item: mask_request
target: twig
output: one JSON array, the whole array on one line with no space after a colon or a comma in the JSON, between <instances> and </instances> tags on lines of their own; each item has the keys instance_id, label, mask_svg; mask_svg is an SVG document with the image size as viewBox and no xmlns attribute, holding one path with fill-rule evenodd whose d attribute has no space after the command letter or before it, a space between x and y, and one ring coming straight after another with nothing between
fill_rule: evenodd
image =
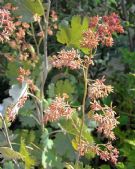
<instances>
[{"instance_id":1,"label":"twig","mask_svg":"<svg viewBox=\"0 0 135 169\"><path fill-rule=\"evenodd\" d=\"M33 24L32 22L31 25L32 34L36 47L38 57L39 55L39 48L36 38L34 29Z\"/></svg>"},{"instance_id":2,"label":"twig","mask_svg":"<svg viewBox=\"0 0 135 169\"><path fill-rule=\"evenodd\" d=\"M1 114L0 113L0 117L3 123L4 130L5 132L5 136L8 144L11 149L13 150L13 148L10 140L9 137L7 126L5 120ZM20 168L18 163L15 159L13 160L15 164L18 169Z\"/></svg>"},{"instance_id":3,"label":"twig","mask_svg":"<svg viewBox=\"0 0 135 169\"><path fill-rule=\"evenodd\" d=\"M51 2L52 1L48 0L48 6L47 10L46 15L44 13L44 22L45 26L44 41L43 39L44 45L44 53L43 66L42 70L41 83L41 87L40 94L41 100L43 100L44 96L44 88L48 72L48 57L47 46L48 34L47 29L48 31L48 25L49 17ZM41 118L43 121L43 111L44 107L43 106L43 101L41 104L40 110L41 112ZM44 128L44 123L42 123L42 131Z\"/></svg>"},{"instance_id":4,"label":"twig","mask_svg":"<svg viewBox=\"0 0 135 169\"><path fill-rule=\"evenodd\" d=\"M125 0L121 0L121 4L123 15L126 21L130 20L128 19L128 15L125 4ZM129 27L128 30L128 35L129 41L130 51L133 51L134 49L132 38L132 37Z\"/></svg>"},{"instance_id":5,"label":"twig","mask_svg":"<svg viewBox=\"0 0 135 169\"><path fill-rule=\"evenodd\" d=\"M83 70L84 74L84 93L82 105L82 121L80 129L79 140L79 145L81 142L81 140L84 123L85 117L85 106L87 93L87 89L88 81L87 82L88 76L87 78L88 74L88 66L87 68Z\"/></svg>"},{"instance_id":6,"label":"twig","mask_svg":"<svg viewBox=\"0 0 135 169\"><path fill-rule=\"evenodd\" d=\"M45 95L44 94L44 87L46 80L48 72L48 58L47 45L48 35L48 31L47 33L48 27L49 16L50 10L51 2L52 1L48 0L48 6L47 10L46 15L44 15L45 30L45 34L44 37L45 35L43 42L44 40L44 57L43 64L44 62L43 67L43 76L42 79L43 77L42 81L41 96Z\"/></svg>"}]
</instances>

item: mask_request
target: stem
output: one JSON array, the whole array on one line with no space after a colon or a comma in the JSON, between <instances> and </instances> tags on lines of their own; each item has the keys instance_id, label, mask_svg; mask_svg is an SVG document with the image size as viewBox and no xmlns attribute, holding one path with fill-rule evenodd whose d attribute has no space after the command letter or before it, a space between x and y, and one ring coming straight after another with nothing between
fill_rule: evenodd
<instances>
[{"instance_id":1,"label":"stem","mask_svg":"<svg viewBox=\"0 0 135 169\"><path fill-rule=\"evenodd\" d=\"M48 34L47 29L48 31L48 25L49 17L51 2L52 1L48 0L48 7L46 12L46 16L44 13L44 21L45 27L44 38L43 43L44 41L44 53L43 66L42 70L41 83L40 95L41 99L42 102L40 107L41 115L41 119L42 131L44 130L43 115L44 108L43 104L44 92L44 88L46 80L48 73L48 57L47 46Z\"/></svg>"},{"instance_id":2,"label":"stem","mask_svg":"<svg viewBox=\"0 0 135 169\"><path fill-rule=\"evenodd\" d=\"M1 114L0 116L1 120L2 120L5 133L5 136L8 144L11 149L13 150L13 149L9 136L7 126L5 120ZM15 160L13 160L13 161L18 169L20 168L18 162Z\"/></svg>"},{"instance_id":3,"label":"stem","mask_svg":"<svg viewBox=\"0 0 135 169\"><path fill-rule=\"evenodd\" d=\"M48 72L48 57L47 46L48 32L47 33L48 27L49 16L50 10L51 2L52 1L48 0L48 6L47 11L45 16L44 14L44 18L45 30L45 35L43 36L45 36L43 41L44 43L44 53L43 68L43 75L41 81L42 79L41 92L41 97L45 96L44 95L44 87L46 80Z\"/></svg>"},{"instance_id":4,"label":"stem","mask_svg":"<svg viewBox=\"0 0 135 169\"><path fill-rule=\"evenodd\" d=\"M3 120L3 125L5 133L5 136L8 144L11 149L13 149L11 142L9 138L9 136L7 128L6 123L3 117L4 116L1 116L2 122Z\"/></svg>"},{"instance_id":5,"label":"stem","mask_svg":"<svg viewBox=\"0 0 135 169\"><path fill-rule=\"evenodd\" d=\"M36 38L34 29L33 24L31 21L31 28L34 41L36 46L37 54L39 57L39 48Z\"/></svg>"},{"instance_id":6,"label":"stem","mask_svg":"<svg viewBox=\"0 0 135 169\"><path fill-rule=\"evenodd\" d=\"M84 94L82 104L82 121L80 129L79 138L79 146L81 143L82 134L85 118L85 109L86 99L87 93L88 79L88 72L89 64L87 67L83 69L84 77ZM76 165L77 163L77 167L78 169L78 164L80 156L79 158L79 154L78 153L77 161Z\"/></svg>"}]
</instances>

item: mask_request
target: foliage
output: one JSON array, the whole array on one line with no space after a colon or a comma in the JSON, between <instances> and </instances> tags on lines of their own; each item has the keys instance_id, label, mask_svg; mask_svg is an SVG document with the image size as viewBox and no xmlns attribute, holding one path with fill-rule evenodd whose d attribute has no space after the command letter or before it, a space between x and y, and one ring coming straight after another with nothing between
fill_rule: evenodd
<instances>
[{"instance_id":1,"label":"foliage","mask_svg":"<svg viewBox=\"0 0 135 169\"><path fill-rule=\"evenodd\" d=\"M135 169L134 161L135 147L135 134L134 127L135 121L134 116L135 77L134 28L135 8L132 1L104 0L83 0L53 1L48 0L45 2L41 0L6 0L0 2L0 20L1 24L0 33L0 54L1 60L0 67L1 91L0 110L0 152L3 159L0 167L6 169L20 168L21 169L39 168L56 169L109 169L113 168L124 169ZM6 10L10 11L7 15L11 16L10 23L13 23L12 34L5 33L6 25L9 17L5 17ZM121 61L123 68L121 72L113 68L116 66L111 60ZM112 84L114 88L109 85L104 84L105 79L100 77L106 73L107 83ZM125 30L123 37L118 35L123 32L119 15ZM115 92L108 96L112 90ZM115 134L117 139L114 144ZM118 152L116 146L120 152L118 157ZM115 36L116 41L112 40ZM58 57L61 53L62 57ZM56 63L59 67L55 67ZM76 57L73 53L76 52ZM119 120L119 126L117 126ZM109 162L103 162L109 160Z\"/></svg>"},{"instance_id":2,"label":"foliage","mask_svg":"<svg viewBox=\"0 0 135 169\"><path fill-rule=\"evenodd\" d=\"M85 17L83 19L79 16L73 16L71 20L71 27L68 22L68 21L63 20L59 27L59 31L58 31L56 36L57 36L58 43L59 42L63 44L67 44L65 45L70 46L80 49L87 54L88 54L88 49L85 49L80 46L80 42L82 38L82 32L88 29L88 19L89 18Z\"/></svg>"}]
</instances>

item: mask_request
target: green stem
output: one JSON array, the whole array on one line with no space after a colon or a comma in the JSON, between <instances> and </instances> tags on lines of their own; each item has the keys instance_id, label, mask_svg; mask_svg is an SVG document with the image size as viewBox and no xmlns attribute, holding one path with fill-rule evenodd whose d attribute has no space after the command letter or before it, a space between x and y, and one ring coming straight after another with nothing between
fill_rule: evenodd
<instances>
[{"instance_id":1,"label":"green stem","mask_svg":"<svg viewBox=\"0 0 135 169\"><path fill-rule=\"evenodd\" d=\"M47 47L48 43L47 45L48 37L48 31L47 33L48 29L49 15L50 12L51 2L52 1L48 0L48 7L46 12L46 16L44 13L44 23L45 27L44 38L43 42L44 44L44 51L43 66L42 70L41 83L40 95L42 102L40 107L41 115L41 123L42 131L44 131L43 115L44 109L43 101L44 97L44 88L46 80L48 73L48 54L47 49L48 51Z\"/></svg>"},{"instance_id":2,"label":"green stem","mask_svg":"<svg viewBox=\"0 0 135 169\"><path fill-rule=\"evenodd\" d=\"M13 150L13 148L9 137L8 130L5 120L1 114L0 116L1 120L2 120L5 133L5 136L8 144L11 149ZM20 168L18 162L15 160L13 160L14 163L18 169Z\"/></svg>"},{"instance_id":3,"label":"green stem","mask_svg":"<svg viewBox=\"0 0 135 169\"><path fill-rule=\"evenodd\" d=\"M84 92L82 104L82 122L80 127L79 140L79 146L81 142L83 128L84 126L85 116L85 112L86 98L87 94L88 82L88 72L89 64L87 67L83 69L84 77ZM80 159L79 154L78 155L76 164L76 168L78 168L79 159L79 157Z\"/></svg>"},{"instance_id":4,"label":"green stem","mask_svg":"<svg viewBox=\"0 0 135 169\"><path fill-rule=\"evenodd\" d=\"M36 47L37 54L39 57L39 48L36 38L35 31L33 25L33 23L31 21L31 26L32 34Z\"/></svg>"}]
</instances>

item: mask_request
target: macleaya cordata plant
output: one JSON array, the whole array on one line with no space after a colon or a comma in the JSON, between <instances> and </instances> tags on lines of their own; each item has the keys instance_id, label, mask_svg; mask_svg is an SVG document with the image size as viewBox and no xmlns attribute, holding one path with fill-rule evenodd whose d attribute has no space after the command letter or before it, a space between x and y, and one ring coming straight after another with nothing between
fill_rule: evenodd
<instances>
[{"instance_id":1,"label":"macleaya cordata plant","mask_svg":"<svg viewBox=\"0 0 135 169\"><path fill-rule=\"evenodd\" d=\"M112 146L111 141L116 139L114 134L113 129L117 126L118 122L116 118L116 112L112 108L106 105L103 107L97 99L100 99L108 96L112 91L113 93L113 88L109 84L108 86L104 84L105 79L103 77L101 80L97 79L94 83L88 78L88 73L89 67L93 62L92 60L94 56L95 51L100 43L110 48L113 44L113 39L112 34L115 32L122 33L124 32L123 28L120 24L119 16L113 12L110 16L97 17L99 16L90 18L90 22L89 27L87 31L83 32L83 37L81 42L81 46L90 49L90 55L86 57L86 55L83 60L75 49L67 50L68 51L63 50L59 52L57 56L53 55L50 62L54 68L55 67L59 69L63 67L68 67L73 70L76 69L82 69L84 76L84 95L82 105L82 121L79 135L78 146L78 150L79 156L84 156L87 151L90 150L99 155L101 159L106 161L109 160L116 165L118 156L119 153L117 149ZM103 133L105 137L109 139L109 142L106 144L102 144L92 145L85 141L82 137L82 131L85 120L85 112L86 114L85 108L86 100L87 94L91 101L92 118L96 121L98 126L96 130L100 133ZM62 117L61 112L61 106L58 101L54 106L54 104L50 105L49 109L46 110L45 117L46 121L58 120L58 118ZM69 115L71 115L71 110L70 112L65 118L69 118ZM103 113L96 113L100 111ZM65 114L67 111L65 108ZM50 112L48 116L48 111ZM57 109L57 113L56 112ZM50 120L49 119L50 116Z\"/></svg>"},{"instance_id":2,"label":"macleaya cordata plant","mask_svg":"<svg viewBox=\"0 0 135 169\"><path fill-rule=\"evenodd\" d=\"M20 108L25 107L25 103L28 99L33 101L35 108L33 111L33 116L37 123L41 131L41 135L44 135L49 125L55 122L61 130L60 131L73 136L72 137L71 144L73 145L76 157L75 168L79 168L79 162L82 156L84 156L89 152L99 155L102 160L109 161L114 164L117 163L119 152L112 144L112 143L116 138L113 130L118 124L116 113L113 109L112 104L110 107L102 104L101 99L108 96L114 89L109 85L105 85L105 78L95 80L95 81L89 78L89 70L94 63L94 56L99 45L103 45L110 48L114 43L113 38L113 33L123 33L124 31L120 23L120 20L117 14L113 13L107 16L101 17L97 16L89 18L89 25L87 30L82 31L82 35L79 43L81 47L89 51L87 55L83 54L77 49L72 47L70 49L64 48L56 54L51 56L48 62L48 54L47 52L48 42L47 38L48 34L52 35L49 23L49 17L51 2L48 0L48 4L42 17L36 13L33 17L33 21L30 26L28 23L20 21L19 17L14 17L10 15L16 9L10 4L4 5L6 6L0 9L0 41L2 44L7 43L12 50L16 51L17 54L5 53L4 54L8 61L13 63L18 62L19 64L17 77L18 87L14 86L10 89L9 93L11 97L10 99L4 108L4 112L1 112L1 119L3 123L5 135L10 149L15 153L13 149L12 142L10 139L8 131L8 123L14 122L18 113ZM80 106L81 107L80 111L70 104L69 96L65 93L62 95L58 95L50 101L48 102L48 98L45 98L46 91L44 89L49 69L50 64L52 68L56 68L60 70L64 67L77 72L82 72L84 88L82 102ZM97 144L93 142L92 143L85 137L84 130L87 126L85 122L87 112L86 105L86 101L89 97L89 108L91 113L90 120L94 120L97 124L97 132L104 135L107 141L105 144ZM50 140L48 132L45 136L43 145L39 146L39 149L42 153L42 159L37 158L36 163L28 163L26 158L30 158L27 152L27 157L23 154L19 156L17 155L12 158L13 161L18 168L20 167L19 160L23 160L26 164L25 167L29 168L33 165L47 168L50 164L45 163L46 157L44 157L47 152L47 146L51 149L51 144L48 145L46 139ZM67 128L62 125L61 120L64 120L64 122L67 126L72 124L77 133L69 132ZM50 16L52 17L52 22L57 21L58 17L54 10L52 11ZM33 45L29 42L27 42L26 35L32 36L33 40L35 44ZM33 73L35 69L39 69L40 73L33 78ZM19 96L13 91L16 87L19 91L21 88L21 93ZM35 31L34 24L41 30L36 34ZM53 27L57 29L57 24L53 23ZM57 130L51 132L54 134L60 132ZM42 51L40 46L43 45L44 49ZM36 147L39 145L32 144ZM40 81L38 84L35 82ZM75 119L73 119L75 115Z\"/></svg>"}]
</instances>

